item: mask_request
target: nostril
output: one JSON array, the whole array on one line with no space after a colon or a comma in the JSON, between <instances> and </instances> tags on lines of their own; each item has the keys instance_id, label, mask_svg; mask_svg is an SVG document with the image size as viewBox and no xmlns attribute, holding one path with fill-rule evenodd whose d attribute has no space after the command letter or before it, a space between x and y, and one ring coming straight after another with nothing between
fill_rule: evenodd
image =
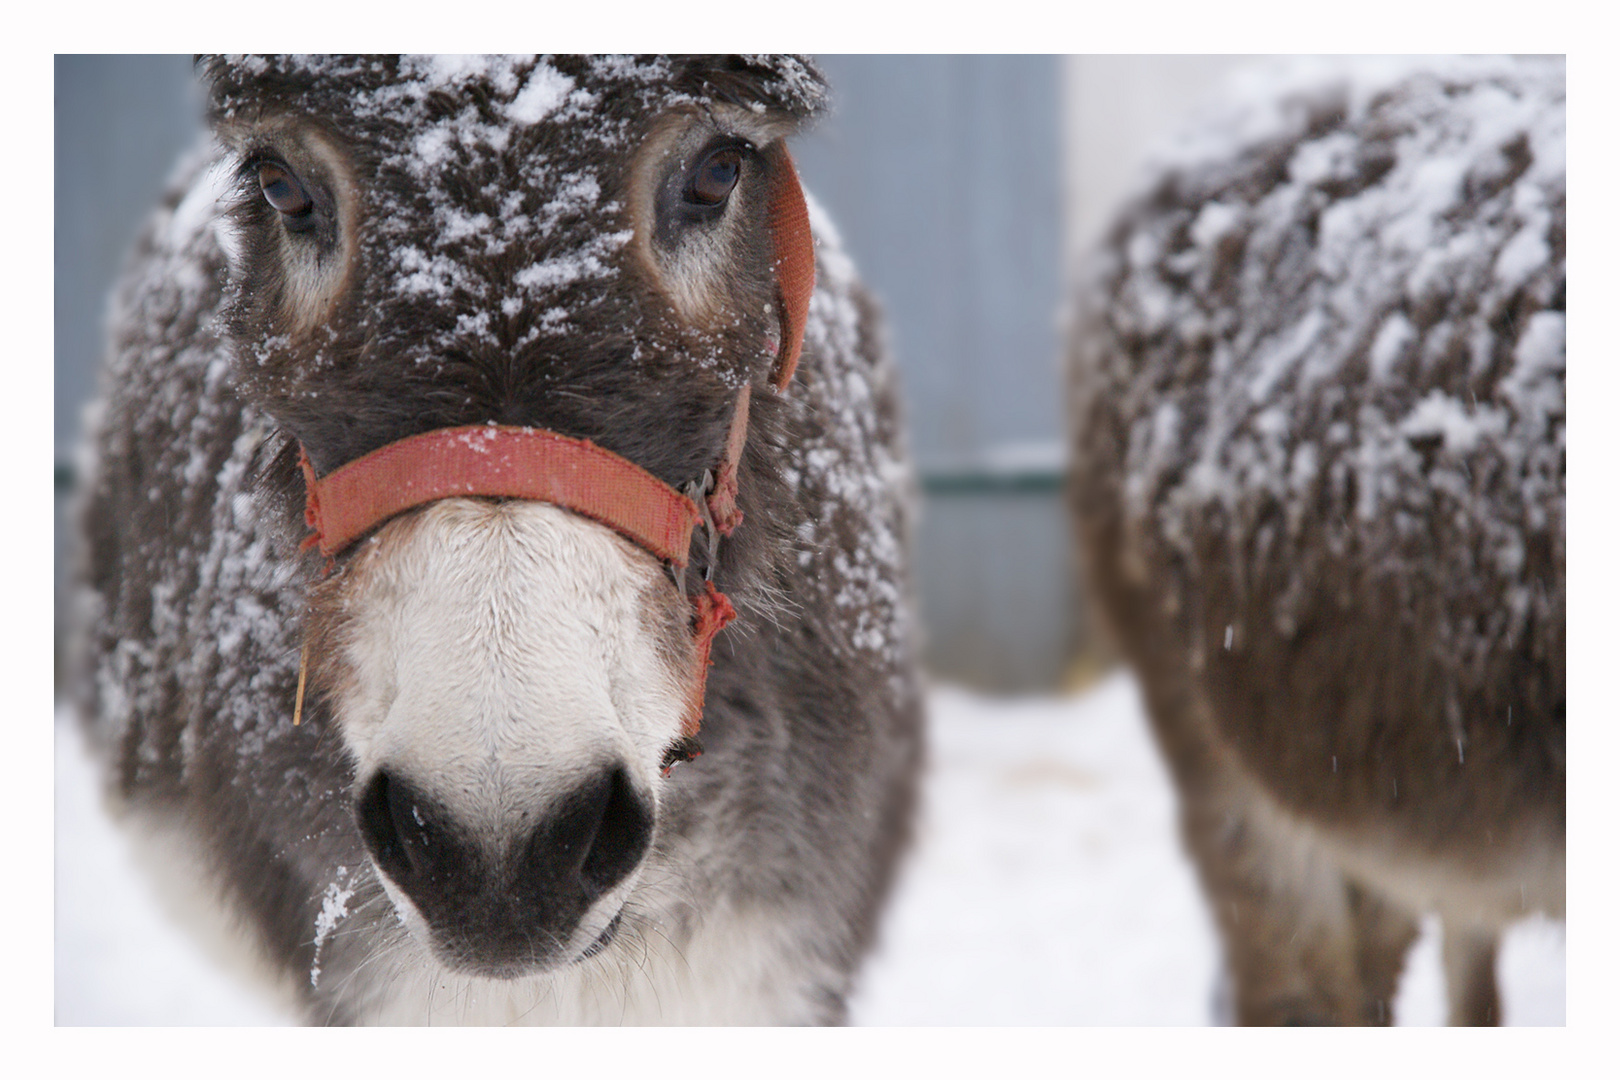
<instances>
[{"instance_id":1,"label":"nostril","mask_svg":"<svg viewBox=\"0 0 1620 1080\"><path fill-rule=\"evenodd\" d=\"M434 840L433 831L423 813L419 799L410 786L392 777L385 771L379 771L366 788L358 805L358 814L364 839L378 865L402 885L413 875L427 872Z\"/></svg>"},{"instance_id":2,"label":"nostril","mask_svg":"<svg viewBox=\"0 0 1620 1080\"><path fill-rule=\"evenodd\" d=\"M624 878L636 866L650 845L653 817L636 795L626 771L617 767L576 790L529 841L525 863L530 880L552 882L548 888L570 890L588 905Z\"/></svg>"},{"instance_id":3,"label":"nostril","mask_svg":"<svg viewBox=\"0 0 1620 1080\"><path fill-rule=\"evenodd\" d=\"M649 846L653 824L652 816L637 796L625 771L617 767L609 778L607 794L588 852L580 868L580 876L587 895L593 899L619 882L637 865Z\"/></svg>"}]
</instances>

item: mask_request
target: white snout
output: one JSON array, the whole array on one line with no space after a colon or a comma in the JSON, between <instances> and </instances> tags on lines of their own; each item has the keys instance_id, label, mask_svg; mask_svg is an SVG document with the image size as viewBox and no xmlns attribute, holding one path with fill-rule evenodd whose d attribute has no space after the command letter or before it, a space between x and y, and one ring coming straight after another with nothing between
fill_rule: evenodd
<instances>
[{"instance_id":1,"label":"white snout","mask_svg":"<svg viewBox=\"0 0 1620 1080\"><path fill-rule=\"evenodd\" d=\"M462 831L466 842L495 853L521 841L549 812L604 772L620 769L634 794L657 811L663 753L679 735L694 669L688 605L655 558L605 527L554 506L532 502L452 498L387 523L355 554L338 595L337 676L330 680L333 710L362 785L380 773L406 780ZM634 874L598 900L582 927L608 920L634 883ZM422 925L397 888L389 888L408 924Z\"/></svg>"}]
</instances>

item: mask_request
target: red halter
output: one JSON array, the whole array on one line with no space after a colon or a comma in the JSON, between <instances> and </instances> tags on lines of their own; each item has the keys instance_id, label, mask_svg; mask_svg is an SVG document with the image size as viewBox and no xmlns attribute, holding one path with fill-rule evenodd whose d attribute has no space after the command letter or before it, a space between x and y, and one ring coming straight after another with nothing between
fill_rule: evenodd
<instances>
[{"instance_id":1,"label":"red halter","mask_svg":"<svg viewBox=\"0 0 1620 1080\"><path fill-rule=\"evenodd\" d=\"M694 528L703 524L711 546L742 523L737 501L740 460L747 433L750 388L746 383L738 395L726 444L709 483L689 484L687 494L670 487L633 463L590 442L546 430L492 425L440 429L398 440L318 478L302 446L299 457L306 484L305 520L312 531L303 544L332 558L376 526L403 511L444 498L470 495L528 499L554 504L609 526L676 569L678 581L683 581ZM782 331L780 353L770 381L778 392L785 391L798 361L815 279L815 256L807 209L791 158L784 149L769 203ZM689 741L699 729L712 639L736 614L728 599L709 582L693 600L697 670L682 733ZM303 675L301 668L295 719L301 714Z\"/></svg>"}]
</instances>

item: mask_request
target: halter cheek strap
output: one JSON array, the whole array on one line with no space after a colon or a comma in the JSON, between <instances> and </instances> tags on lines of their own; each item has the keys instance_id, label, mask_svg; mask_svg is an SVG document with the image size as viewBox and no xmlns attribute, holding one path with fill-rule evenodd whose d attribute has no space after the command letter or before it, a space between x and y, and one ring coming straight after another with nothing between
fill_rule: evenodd
<instances>
[{"instance_id":1,"label":"halter cheek strap","mask_svg":"<svg viewBox=\"0 0 1620 1080\"><path fill-rule=\"evenodd\" d=\"M785 392L796 368L806 327L809 306L815 283L814 243L806 201L792 160L784 146L781 163L769 198L769 213L774 244L778 297L782 321L782 349L771 381L778 392Z\"/></svg>"},{"instance_id":2,"label":"halter cheek strap","mask_svg":"<svg viewBox=\"0 0 1620 1080\"><path fill-rule=\"evenodd\" d=\"M560 506L612 528L674 568L682 581L695 528L704 527L712 555L718 536L728 536L743 522L738 500L741 459L747 433L751 388L745 383L737 397L726 443L709 483L688 487L702 504L627 460L595 444L547 430L491 425L439 429L398 440L318 478L306 451L300 445L300 464L306 484L305 520L311 532L302 545L331 559L387 519L413 507L450 497L487 496L528 499ZM790 157L784 148L768 198L782 336L771 385L783 393L793 376L801 350L815 278L815 255L806 202ZM713 637L737 614L728 599L709 580L692 600L696 670L682 730L685 757L695 756ZM300 723L308 651L301 659L293 723Z\"/></svg>"}]
</instances>

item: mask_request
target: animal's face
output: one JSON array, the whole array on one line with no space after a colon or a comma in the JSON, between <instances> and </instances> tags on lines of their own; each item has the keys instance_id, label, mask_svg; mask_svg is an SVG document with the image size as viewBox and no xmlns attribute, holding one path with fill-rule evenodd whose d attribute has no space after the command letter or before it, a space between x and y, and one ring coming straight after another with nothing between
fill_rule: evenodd
<instances>
[{"instance_id":1,"label":"animal's face","mask_svg":"<svg viewBox=\"0 0 1620 1080\"><path fill-rule=\"evenodd\" d=\"M378 447L433 428L489 423L534 426L593 440L679 487L718 461L739 388L767 379L783 342L767 198L787 160L780 140L820 104L821 83L803 64L753 65L738 61L256 59L209 63L216 129L232 153L239 183L230 321L241 385L324 474ZM542 503L452 498L393 518L339 559L334 575L312 592L309 631L311 699L335 721L355 767L356 821L400 914L450 968L509 977L580 959L608 938L658 830L663 754L680 733L695 673L690 604L658 561L608 528ZM291 448L274 466L291 477Z\"/></svg>"}]
</instances>

